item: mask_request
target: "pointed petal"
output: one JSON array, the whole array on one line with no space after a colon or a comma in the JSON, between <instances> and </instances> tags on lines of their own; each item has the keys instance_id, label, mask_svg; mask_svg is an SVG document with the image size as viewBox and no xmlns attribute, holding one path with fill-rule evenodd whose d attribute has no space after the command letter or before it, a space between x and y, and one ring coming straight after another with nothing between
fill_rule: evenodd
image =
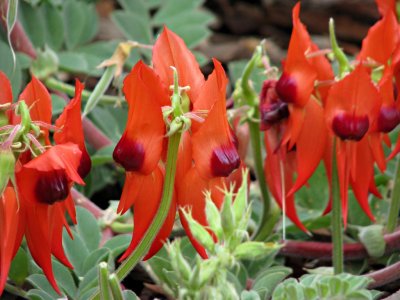
<instances>
[{"instance_id":1,"label":"pointed petal","mask_svg":"<svg viewBox=\"0 0 400 300\"><path fill-rule=\"evenodd\" d=\"M272 140L276 138L268 130L265 135L265 144L267 155L265 161L264 170L268 186L274 198L280 207L283 208L283 201L285 201L286 215L298 228L307 233L308 231L299 219L296 211L294 194L287 196L288 191L293 187L293 178L294 170L293 166L294 158L294 153L283 153L283 148L276 152L272 149L274 142Z\"/></svg>"},{"instance_id":2,"label":"pointed petal","mask_svg":"<svg viewBox=\"0 0 400 300\"><path fill-rule=\"evenodd\" d=\"M35 261L43 271L49 282L57 293L61 294L54 276L51 259L51 242L49 239L49 228L48 205L40 204L29 204L23 209L27 209L25 216L26 220L25 235L28 247L32 256ZM27 203L25 199L22 200Z\"/></svg>"},{"instance_id":3,"label":"pointed petal","mask_svg":"<svg viewBox=\"0 0 400 300\"><path fill-rule=\"evenodd\" d=\"M227 177L231 172L239 167L240 163L240 158L236 148L233 142L232 132L227 121L225 103L225 99L223 98L218 99L209 113L207 118L198 131L192 135L193 155L193 159L200 175L205 178L220 177Z\"/></svg>"},{"instance_id":4,"label":"pointed petal","mask_svg":"<svg viewBox=\"0 0 400 300\"><path fill-rule=\"evenodd\" d=\"M296 143L296 154L297 178L292 188L287 195L289 196L301 188L311 176L319 164L323 157L328 136L328 132L326 127L323 109L320 104L313 100L310 100L305 108L305 116L302 128Z\"/></svg>"},{"instance_id":5,"label":"pointed petal","mask_svg":"<svg viewBox=\"0 0 400 300\"><path fill-rule=\"evenodd\" d=\"M57 203L49 207L49 216L50 224L49 222L50 228L49 228L51 239L50 237L51 243L51 251L54 256L63 264L67 267L73 269L72 265L69 261L64 252L62 238L63 240L63 232L64 226L67 228L69 229L68 224L65 218L65 214L62 203Z\"/></svg>"},{"instance_id":6,"label":"pointed petal","mask_svg":"<svg viewBox=\"0 0 400 300\"><path fill-rule=\"evenodd\" d=\"M165 134L165 125L163 119L161 107L161 103L168 100L168 95L166 91L162 86L160 80L153 70L140 61L135 66L129 75L125 78L123 90L129 105L128 119L125 131L122 136L115 149L113 155L115 161L119 163L128 171L136 171L148 175L156 168L161 157L163 146L163 137Z\"/></svg>"},{"instance_id":7,"label":"pointed petal","mask_svg":"<svg viewBox=\"0 0 400 300\"><path fill-rule=\"evenodd\" d=\"M377 62L381 64L387 64L397 45L398 41L398 25L395 14L392 12L388 11L381 20L380 20L373 26L369 30L367 35L364 39L362 43L362 48L358 58L361 60L365 60L368 58L370 58Z\"/></svg>"},{"instance_id":8,"label":"pointed petal","mask_svg":"<svg viewBox=\"0 0 400 300\"><path fill-rule=\"evenodd\" d=\"M217 101L221 98L226 98L226 92L228 81L224 70L221 64L217 59L213 59L214 69L207 79L203 86L198 95L193 101L193 111L204 110L210 110Z\"/></svg>"},{"instance_id":9,"label":"pointed petal","mask_svg":"<svg viewBox=\"0 0 400 300\"><path fill-rule=\"evenodd\" d=\"M190 241L201 257L206 258L208 257L206 251L196 240L191 233L188 223L184 215L182 210L191 211L193 218L203 226L208 226L208 224L205 213L205 199L204 192L208 190L212 191L212 199L218 207L221 205L221 197L213 197L215 192L216 194L218 190L217 186L221 188L223 183L220 178L212 180L204 180L199 174L196 168L193 168L188 171L183 181L176 182L177 190L177 197L179 214L182 225L184 228Z\"/></svg>"},{"instance_id":10,"label":"pointed petal","mask_svg":"<svg viewBox=\"0 0 400 300\"><path fill-rule=\"evenodd\" d=\"M391 12L396 12L396 0L375 0L376 4L381 15L384 16L388 13Z\"/></svg>"},{"instance_id":11,"label":"pointed petal","mask_svg":"<svg viewBox=\"0 0 400 300\"><path fill-rule=\"evenodd\" d=\"M136 175L142 179L140 186L136 186L137 191L136 199L132 199L134 214L134 229L131 242L125 253L121 257L119 261L123 260L133 252L139 244L153 220L157 212L161 199L164 180L163 170L159 167L157 167L152 174L146 176L135 173L130 174L133 179ZM171 206L168 217L164 223L162 231L158 233L157 238L153 243L149 253L148 258L157 251L168 236L172 229L173 221L173 217L175 213L175 205L174 202Z\"/></svg>"},{"instance_id":12,"label":"pointed petal","mask_svg":"<svg viewBox=\"0 0 400 300\"><path fill-rule=\"evenodd\" d=\"M190 99L195 99L199 93L204 83L204 77L194 56L189 50L182 39L177 35L166 27L165 27L153 47L153 63L155 71L166 85L168 87L173 84L173 73L170 67L172 66L176 68L178 73L180 86L190 86L190 90L188 93Z\"/></svg>"},{"instance_id":13,"label":"pointed petal","mask_svg":"<svg viewBox=\"0 0 400 300\"><path fill-rule=\"evenodd\" d=\"M6 282L12 259L15 255L14 248L15 242L19 243L22 241L17 239L18 227L20 226L18 210L18 205L14 190L10 187L7 187L4 192L0 199L0 296L4 289Z\"/></svg>"},{"instance_id":14,"label":"pointed petal","mask_svg":"<svg viewBox=\"0 0 400 300\"><path fill-rule=\"evenodd\" d=\"M369 135L369 147L371 148L374 159L378 166L382 173L386 170L386 164L385 155L383 149L382 142L381 133L374 132Z\"/></svg>"},{"instance_id":15,"label":"pointed petal","mask_svg":"<svg viewBox=\"0 0 400 300\"><path fill-rule=\"evenodd\" d=\"M48 91L44 85L39 80L32 76L32 80L26 87L19 97L19 100L24 100L26 104L30 107L30 114L32 121L40 121L51 125L52 111L52 104L50 95ZM49 131L45 128L41 128L44 132L44 136L46 144L50 146Z\"/></svg>"},{"instance_id":16,"label":"pointed petal","mask_svg":"<svg viewBox=\"0 0 400 300\"><path fill-rule=\"evenodd\" d=\"M368 140L369 139L365 138L354 145L355 157L356 161L355 166L351 171L350 182L356 198L360 205L363 210L372 221L376 220L375 219L369 206L368 197L370 184L373 179L374 173L373 162L372 154L368 145Z\"/></svg>"},{"instance_id":17,"label":"pointed petal","mask_svg":"<svg viewBox=\"0 0 400 300\"><path fill-rule=\"evenodd\" d=\"M4 73L0 71L0 104L4 104L11 103L13 99L11 85L10 81Z\"/></svg>"},{"instance_id":18,"label":"pointed petal","mask_svg":"<svg viewBox=\"0 0 400 300\"><path fill-rule=\"evenodd\" d=\"M309 100L312 92L314 88L314 84L317 74L313 67L307 59L305 55L307 51L311 50L311 40L305 26L301 22L299 18L300 8L300 2L295 5L292 12L293 24L293 28L288 50L287 58L284 64L284 68L283 73L277 84L276 89L277 92L282 101L295 104L296 106L303 107Z\"/></svg>"},{"instance_id":19,"label":"pointed petal","mask_svg":"<svg viewBox=\"0 0 400 300\"><path fill-rule=\"evenodd\" d=\"M82 152L81 160L78 172L82 178L86 177L89 172L91 168L91 160L86 148L84 139L81 115L81 95L84 85L76 79L75 93L75 97L68 103L63 112L55 122L55 126L60 129L54 133L54 139L57 144L63 144L69 142L77 144Z\"/></svg>"}]
</instances>

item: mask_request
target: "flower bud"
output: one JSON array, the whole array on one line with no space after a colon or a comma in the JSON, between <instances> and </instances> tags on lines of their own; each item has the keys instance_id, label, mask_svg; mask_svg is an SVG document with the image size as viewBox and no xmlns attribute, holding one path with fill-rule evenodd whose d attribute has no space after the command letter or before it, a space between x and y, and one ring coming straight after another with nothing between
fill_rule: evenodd
<instances>
[{"instance_id":1,"label":"flower bud","mask_svg":"<svg viewBox=\"0 0 400 300\"><path fill-rule=\"evenodd\" d=\"M208 231L199 223L195 220L193 218L189 212L188 214L185 210L184 212L185 218L186 218L189 225L190 230L195 239L205 248L210 252L214 252L215 246L214 241L212 237Z\"/></svg>"},{"instance_id":2,"label":"flower bud","mask_svg":"<svg viewBox=\"0 0 400 300\"><path fill-rule=\"evenodd\" d=\"M229 237L231 237L233 233L236 228L236 223L235 218L232 207L232 193L230 192L226 192L226 194L224 198L224 202L222 206L221 216L222 220L222 226L225 236L225 240L229 239Z\"/></svg>"},{"instance_id":3,"label":"flower bud","mask_svg":"<svg viewBox=\"0 0 400 300\"><path fill-rule=\"evenodd\" d=\"M220 212L217 207L214 203L211 198L211 194L207 192L206 197L206 209L205 207L207 221L211 229L215 234L219 240L221 240L223 236L221 220Z\"/></svg>"}]
</instances>

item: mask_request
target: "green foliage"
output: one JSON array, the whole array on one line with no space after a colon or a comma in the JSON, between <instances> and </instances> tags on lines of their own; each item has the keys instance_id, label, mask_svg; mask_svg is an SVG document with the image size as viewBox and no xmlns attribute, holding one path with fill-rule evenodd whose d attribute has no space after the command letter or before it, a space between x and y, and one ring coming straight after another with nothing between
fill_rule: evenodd
<instances>
[{"instance_id":1,"label":"green foliage","mask_svg":"<svg viewBox=\"0 0 400 300\"><path fill-rule=\"evenodd\" d=\"M124 0L118 0L123 9L116 11L112 14L112 19L127 39L133 40L145 44L152 44L156 37L155 32L159 32L162 27L166 26L183 38L189 48L194 48L207 38L211 34L207 26L215 20L214 16L209 12L201 8L203 1L195 0L189 0L185 1L177 0L167 0L163 1L141 0L134 1ZM201 59L200 63L206 63L208 60ZM150 10L156 10L155 14L150 14ZM143 54L148 55L146 52Z\"/></svg>"},{"instance_id":2,"label":"green foliage","mask_svg":"<svg viewBox=\"0 0 400 300\"><path fill-rule=\"evenodd\" d=\"M339 275L331 275L311 274L302 276L298 281L292 278L286 280L279 284L275 290L272 297L273 300L332 300L336 299L357 300L370 300L377 299L378 295L376 292L368 290L367 287L371 280L366 277L358 276L344 273Z\"/></svg>"}]
</instances>

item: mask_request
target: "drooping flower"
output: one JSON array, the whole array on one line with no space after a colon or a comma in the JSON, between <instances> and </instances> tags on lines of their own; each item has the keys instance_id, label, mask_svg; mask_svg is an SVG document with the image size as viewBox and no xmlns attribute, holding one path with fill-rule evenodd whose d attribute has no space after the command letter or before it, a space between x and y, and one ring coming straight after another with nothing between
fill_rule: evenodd
<instances>
[{"instance_id":1,"label":"drooping flower","mask_svg":"<svg viewBox=\"0 0 400 300\"><path fill-rule=\"evenodd\" d=\"M370 210L368 202L368 193L374 179L373 177L374 173L373 168L374 161L371 149L368 140L368 135L374 123L377 121L381 104L381 97L377 89L371 80L367 68L360 64L352 72L336 83L331 88L328 95L325 111L326 119L329 128L336 138L336 145L335 149L337 158L337 165L344 224L347 220L348 190L349 185L351 185L357 199L363 209L370 218L374 218Z\"/></svg>"},{"instance_id":2,"label":"drooping flower","mask_svg":"<svg viewBox=\"0 0 400 300\"><path fill-rule=\"evenodd\" d=\"M306 231L297 216L294 203L294 193L302 187L311 176L324 156L327 150L328 132L324 120L323 107L330 85L318 85L319 82L332 81L334 77L332 69L326 57L319 53L319 49L312 41L305 27L299 20L300 2L293 9L293 30L289 46L288 54L284 64L283 72L278 81L272 80L265 81L260 95L261 130L265 130L265 144L267 155L265 162L265 170L267 183L274 197L282 208L285 200L286 215L300 228Z\"/></svg>"},{"instance_id":3,"label":"drooping flower","mask_svg":"<svg viewBox=\"0 0 400 300\"><path fill-rule=\"evenodd\" d=\"M42 270L55 290L61 293L55 280L52 268L51 256L53 255L66 266L73 268L65 255L62 245L62 234L64 227L71 234L65 213L68 213L72 221L76 224L75 208L70 193L73 183L84 184L79 174L82 152L78 144L82 129L77 116L73 118L66 117L62 122L63 130L69 131L69 128L74 128L74 137L65 137L72 132L65 133L56 146L52 146L50 142L49 129L55 128L51 124L52 109L50 96L44 85L33 76L31 81L21 94L17 103L7 111L8 125L2 128L4 132L0 141L0 147L12 147L15 158L15 181L9 183L1 197L0 210L1 235L0 246L0 294L3 290L12 258L14 257L24 236L34 260ZM75 101L66 106L68 116ZM77 89L76 98L80 97L81 89ZM74 113L80 115L80 106L79 111Z\"/></svg>"},{"instance_id":4,"label":"drooping flower","mask_svg":"<svg viewBox=\"0 0 400 300\"><path fill-rule=\"evenodd\" d=\"M118 210L121 214L133 206L134 210L134 230L131 244L121 259L125 258L135 249L156 214L162 195L164 174L165 154L167 150L166 123L172 122L170 116L172 104L171 99L172 93L169 88L175 84L179 84L181 96L180 115L190 120L191 130L183 132L179 148L175 186L176 194L173 198L168 216L146 257L150 257L159 250L171 231L177 207L192 210L193 217L206 226L204 215L204 197L192 198L194 194L202 195L201 188L213 188L217 182L221 183L221 178L229 176L240 164L240 159L234 142L235 138L226 118L225 103L227 79L220 63L214 60L215 71L205 80L193 55L187 48L182 39L165 27L153 48L153 69L141 62L137 63L125 80L123 90L129 106L128 119L126 128L114 151L114 159L126 169L126 179ZM202 182L199 193L192 191L188 195L183 188L192 178L197 178L199 183ZM204 250L188 233L194 245L202 256L206 255ZM187 232L190 232L183 214L180 214L182 223ZM177 83L172 67L180 79Z\"/></svg>"}]
</instances>

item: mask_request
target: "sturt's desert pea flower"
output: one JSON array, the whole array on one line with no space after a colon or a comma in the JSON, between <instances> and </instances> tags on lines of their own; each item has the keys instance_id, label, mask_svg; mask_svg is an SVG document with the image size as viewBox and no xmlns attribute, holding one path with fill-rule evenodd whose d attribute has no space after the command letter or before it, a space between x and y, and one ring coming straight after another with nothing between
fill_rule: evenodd
<instances>
[{"instance_id":1,"label":"sturt's desert pea flower","mask_svg":"<svg viewBox=\"0 0 400 300\"><path fill-rule=\"evenodd\" d=\"M89 172L91 163L84 144L80 114L80 101L82 86L78 81L75 98L65 108L64 112L56 122L56 126L51 125L52 111L50 95L44 85L34 77L21 94L18 101L13 104L10 83L4 74L0 73L1 92L0 97L1 101L0 114L6 117L7 123L1 127L0 151L7 153L9 160L0 160L0 172L8 176L0 181L0 268L0 292L4 289L11 261L15 255L24 237L34 260L42 270L55 290L60 293L53 274L51 256L53 255L66 266L73 268L65 255L62 245L62 234L64 227L72 237L66 217L66 212L74 223L76 223L75 207L70 192L72 185L76 183L83 185L82 177ZM56 130L55 139L57 144L53 146L50 141L50 130ZM82 153L86 153L86 157L82 158Z\"/></svg>"},{"instance_id":2,"label":"sturt's desert pea flower","mask_svg":"<svg viewBox=\"0 0 400 300\"><path fill-rule=\"evenodd\" d=\"M206 81L194 56L187 48L182 39L165 27L153 47L153 68L139 61L125 79L123 89L129 108L126 128L114 151L114 158L126 171L126 179L118 210L121 214L134 207L134 229L131 243L121 260L129 256L142 239L156 214L161 200L164 182L167 145L168 139L178 131L182 131L178 152L174 193L169 213L165 221L145 258L149 258L159 250L171 232L178 207L182 223L196 249L204 258L208 255L191 234L182 209L191 210L193 217L203 225L207 226L203 190L208 189L220 193L217 187L223 188L229 175L240 166L241 162L235 143L236 139L227 120L226 111L226 96L227 78L220 63L214 59L214 70Z\"/></svg>"}]
</instances>

